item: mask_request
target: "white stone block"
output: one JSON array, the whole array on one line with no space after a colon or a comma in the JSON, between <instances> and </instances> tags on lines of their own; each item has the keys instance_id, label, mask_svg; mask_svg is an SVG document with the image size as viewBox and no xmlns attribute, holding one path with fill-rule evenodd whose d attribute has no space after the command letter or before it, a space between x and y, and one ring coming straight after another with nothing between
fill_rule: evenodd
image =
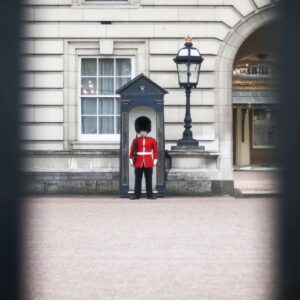
<instances>
[{"instance_id":1,"label":"white stone block","mask_svg":"<svg viewBox=\"0 0 300 300\"><path fill-rule=\"evenodd\" d=\"M271 4L271 0L254 0L255 3L259 8L267 5Z\"/></svg>"},{"instance_id":2,"label":"white stone block","mask_svg":"<svg viewBox=\"0 0 300 300\"><path fill-rule=\"evenodd\" d=\"M168 0L153 0L153 4L156 5L196 5L198 4L198 0L172 0L171 2Z\"/></svg>"},{"instance_id":3,"label":"white stone block","mask_svg":"<svg viewBox=\"0 0 300 300\"><path fill-rule=\"evenodd\" d=\"M107 54L113 55L114 43L114 41L110 39L101 39L103 40L99 40L100 54L107 55L105 54L109 55Z\"/></svg>"},{"instance_id":4,"label":"white stone block","mask_svg":"<svg viewBox=\"0 0 300 300\"><path fill-rule=\"evenodd\" d=\"M60 151L58 150L63 150L63 143L61 142L54 142L44 141L38 142L40 141L20 141L20 148L23 150L40 150L44 151L55 150ZM25 164L25 166L21 169L26 170L32 170L32 169L34 166L34 164L32 164L28 165L28 161L26 161Z\"/></svg>"},{"instance_id":5,"label":"white stone block","mask_svg":"<svg viewBox=\"0 0 300 300\"><path fill-rule=\"evenodd\" d=\"M58 5L72 5L73 4L73 0L58 0Z\"/></svg>"},{"instance_id":6,"label":"white stone block","mask_svg":"<svg viewBox=\"0 0 300 300\"><path fill-rule=\"evenodd\" d=\"M41 122L39 123L48 122L63 122L63 111L62 107L53 107L47 106L49 107L22 107L21 112L21 122Z\"/></svg>"},{"instance_id":7,"label":"white stone block","mask_svg":"<svg viewBox=\"0 0 300 300\"><path fill-rule=\"evenodd\" d=\"M160 8L154 7L153 8L149 8L133 9L129 10L130 14L130 18L129 16L130 21L140 21L144 22L149 21L166 21L168 20L173 21L177 21L178 19L178 13L177 9L164 8Z\"/></svg>"},{"instance_id":8,"label":"white stone block","mask_svg":"<svg viewBox=\"0 0 300 300\"><path fill-rule=\"evenodd\" d=\"M192 122L195 123L213 123L214 121L214 107L205 107L191 106L190 111L191 109L191 114ZM185 107L180 107L179 110L179 120L184 120L185 114Z\"/></svg>"},{"instance_id":9,"label":"white stone block","mask_svg":"<svg viewBox=\"0 0 300 300\"><path fill-rule=\"evenodd\" d=\"M48 8L42 7L44 8L35 8L35 21L65 21L63 22L70 21L83 21L83 10L78 8L74 9L70 8L54 8L50 7Z\"/></svg>"},{"instance_id":10,"label":"white stone block","mask_svg":"<svg viewBox=\"0 0 300 300\"><path fill-rule=\"evenodd\" d=\"M58 23L33 23L31 24L26 24L23 26L24 28L21 33L22 37L35 38L57 38L59 35L59 27Z\"/></svg>"},{"instance_id":11,"label":"white stone block","mask_svg":"<svg viewBox=\"0 0 300 300\"><path fill-rule=\"evenodd\" d=\"M35 110L35 122L42 122L40 123L47 122L63 122L63 108L61 107L52 107L48 106L46 107L36 107Z\"/></svg>"},{"instance_id":12,"label":"white stone block","mask_svg":"<svg viewBox=\"0 0 300 300\"><path fill-rule=\"evenodd\" d=\"M210 23L206 25L208 26L207 27L206 36L212 38L216 38L222 40L224 40L229 31L228 27L225 24L221 23Z\"/></svg>"},{"instance_id":13,"label":"white stone block","mask_svg":"<svg viewBox=\"0 0 300 300\"><path fill-rule=\"evenodd\" d=\"M176 72L162 73L156 73L152 72L151 74L150 72L150 78L164 88L175 88L179 87L178 81L178 77ZM214 88L215 84L214 83L215 79L214 74L213 72L209 72L205 73L200 73L198 88Z\"/></svg>"},{"instance_id":14,"label":"white stone block","mask_svg":"<svg viewBox=\"0 0 300 300\"><path fill-rule=\"evenodd\" d=\"M176 63L172 59L176 56L175 55L171 56L165 56L167 55L162 56L156 55L151 55L150 58L150 71L176 71ZM207 56L201 55L204 59L204 60L201 66L201 71L214 71L215 65L215 57L211 56Z\"/></svg>"},{"instance_id":15,"label":"white stone block","mask_svg":"<svg viewBox=\"0 0 300 300\"><path fill-rule=\"evenodd\" d=\"M232 7L216 7L215 10L215 21L221 21L227 24L228 26L233 27L241 20L240 16L237 13Z\"/></svg>"},{"instance_id":16,"label":"white stone block","mask_svg":"<svg viewBox=\"0 0 300 300\"><path fill-rule=\"evenodd\" d=\"M198 4L201 5L223 5L223 0L198 0Z\"/></svg>"},{"instance_id":17,"label":"white stone block","mask_svg":"<svg viewBox=\"0 0 300 300\"><path fill-rule=\"evenodd\" d=\"M215 112L216 114L216 118L217 122L224 123L229 122L227 121L232 120L232 105L218 105Z\"/></svg>"},{"instance_id":18,"label":"white stone block","mask_svg":"<svg viewBox=\"0 0 300 300\"><path fill-rule=\"evenodd\" d=\"M106 26L113 26L111 25L94 24L84 23L78 23L76 22L75 24L69 23L59 23L58 28L58 35L59 37L68 38L97 38L106 37Z\"/></svg>"},{"instance_id":19,"label":"white stone block","mask_svg":"<svg viewBox=\"0 0 300 300\"><path fill-rule=\"evenodd\" d=\"M93 9L87 8L83 10L83 20L86 21L129 21L130 19L129 12L130 14L129 9L118 9L106 8L102 6L101 9ZM140 11L140 10L141 9L137 10Z\"/></svg>"},{"instance_id":20,"label":"white stone block","mask_svg":"<svg viewBox=\"0 0 300 300\"><path fill-rule=\"evenodd\" d=\"M176 106L171 107L169 106L165 106L164 111L164 121L168 123L172 122L173 123L178 123L180 121L181 123L181 120L179 120L179 108Z\"/></svg>"},{"instance_id":21,"label":"white stone block","mask_svg":"<svg viewBox=\"0 0 300 300\"><path fill-rule=\"evenodd\" d=\"M77 106L73 105L69 105L67 109L67 119L65 121L68 123L72 123L74 124L77 120L77 112L78 114Z\"/></svg>"},{"instance_id":22,"label":"white stone block","mask_svg":"<svg viewBox=\"0 0 300 300\"><path fill-rule=\"evenodd\" d=\"M23 90L21 94L22 103L26 105L63 105L63 91L61 90L51 90L43 89L41 90Z\"/></svg>"},{"instance_id":23,"label":"white stone block","mask_svg":"<svg viewBox=\"0 0 300 300\"><path fill-rule=\"evenodd\" d=\"M197 43L194 45L197 45L197 47L201 54L218 54L219 49L221 42L221 41L214 39L206 38L208 39L197 39Z\"/></svg>"},{"instance_id":24,"label":"white stone block","mask_svg":"<svg viewBox=\"0 0 300 300\"><path fill-rule=\"evenodd\" d=\"M195 139L202 140L214 140L215 138L215 133L214 124L193 124L192 128L193 136ZM182 134L184 130L184 126L183 128L184 123L182 121L182 125L178 124L171 124L165 123L165 134L166 140L177 140L180 138L182 138Z\"/></svg>"},{"instance_id":25,"label":"white stone block","mask_svg":"<svg viewBox=\"0 0 300 300\"><path fill-rule=\"evenodd\" d=\"M182 39L152 39L148 42L150 42L150 53L153 54L171 54L175 56L181 47L182 48L184 45L184 37L180 38ZM220 46L220 41L214 39L206 38L201 39L193 38L193 46L199 49L201 55L210 54L217 54Z\"/></svg>"},{"instance_id":26,"label":"white stone block","mask_svg":"<svg viewBox=\"0 0 300 300\"><path fill-rule=\"evenodd\" d=\"M173 37L183 38L187 36L187 34L190 34L190 36L195 37L206 37L207 35L207 26L209 26L205 23L193 23L192 27L191 24L187 22L182 22L181 24L175 23L169 22L171 23L154 23L154 37L164 37L168 38Z\"/></svg>"},{"instance_id":27,"label":"white stone block","mask_svg":"<svg viewBox=\"0 0 300 300\"><path fill-rule=\"evenodd\" d=\"M244 16L245 16L249 14L254 11L254 5L253 5L251 0L242 0L244 1L238 0L224 0L224 5L234 5L237 10Z\"/></svg>"},{"instance_id":28,"label":"white stone block","mask_svg":"<svg viewBox=\"0 0 300 300\"><path fill-rule=\"evenodd\" d=\"M40 6L45 5L43 6L52 5L54 6L59 5L72 5L72 1L74 0L24 0L24 4L27 5L38 5Z\"/></svg>"},{"instance_id":29,"label":"white stone block","mask_svg":"<svg viewBox=\"0 0 300 300\"><path fill-rule=\"evenodd\" d=\"M23 57L23 62L22 66L23 70L30 71L63 71L63 57L58 55L48 56L43 56L27 56Z\"/></svg>"},{"instance_id":30,"label":"white stone block","mask_svg":"<svg viewBox=\"0 0 300 300\"><path fill-rule=\"evenodd\" d=\"M34 140L38 141L47 140L63 140L63 125L44 125L36 124L32 125L27 124L27 125L21 125L22 140Z\"/></svg>"},{"instance_id":31,"label":"white stone block","mask_svg":"<svg viewBox=\"0 0 300 300\"><path fill-rule=\"evenodd\" d=\"M212 105L214 104L215 94L214 90L205 90L196 88L198 89L192 89L191 97L190 102L191 100L191 105ZM165 95L164 100L165 105L185 105L186 101L185 93L184 89L168 89L169 93Z\"/></svg>"},{"instance_id":32,"label":"white stone block","mask_svg":"<svg viewBox=\"0 0 300 300\"><path fill-rule=\"evenodd\" d=\"M63 86L63 73L59 73L55 72L51 73L45 73L35 73L34 77L35 83L34 81L34 86L37 88L62 88Z\"/></svg>"},{"instance_id":33,"label":"white stone block","mask_svg":"<svg viewBox=\"0 0 300 300\"><path fill-rule=\"evenodd\" d=\"M176 65L173 59L176 56L162 56L154 55L156 56L151 55L149 61L150 62L149 65L150 71L176 71Z\"/></svg>"},{"instance_id":34,"label":"white stone block","mask_svg":"<svg viewBox=\"0 0 300 300\"><path fill-rule=\"evenodd\" d=\"M106 31L106 36L110 38L115 37L119 37L144 38L152 38L154 34L154 26L153 24L143 23L126 24L128 23L124 24L117 24L105 25L107 26Z\"/></svg>"},{"instance_id":35,"label":"white stone block","mask_svg":"<svg viewBox=\"0 0 300 300\"><path fill-rule=\"evenodd\" d=\"M173 72L167 73L157 73L151 72L149 77L152 80L162 87L166 89L169 88L174 88L178 87L178 78L177 73Z\"/></svg>"},{"instance_id":36,"label":"white stone block","mask_svg":"<svg viewBox=\"0 0 300 300\"><path fill-rule=\"evenodd\" d=\"M195 124L192 128L194 138L200 140L214 140L215 138L215 125L213 124L203 124L199 125Z\"/></svg>"},{"instance_id":37,"label":"white stone block","mask_svg":"<svg viewBox=\"0 0 300 300\"><path fill-rule=\"evenodd\" d=\"M214 107L207 107L191 106L191 112L192 122L195 123L209 123L207 122L213 123L214 121ZM181 123L184 121L185 113L185 106L179 106L181 107L173 106L165 106L165 122L170 123Z\"/></svg>"},{"instance_id":38,"label":"white stone block","mask_svg":"<svg viewBox=\"0 0 300 300\"><path fill-rule=\"evenodd\" d=\"M165 40L157 39L152 39L149 41L150 47L150 53L153 54L171 54L176 55L182 45L179 44L179 40L175 39L163 39Z\"/></svg>"},{"instance_id":39,"label":"white stone block","mask_svg":"<svg viewBox=\"0 0 300 300\"><path fill-rule=\"evenodd\" d=\"M179 21L197 21L201 22L206 21L214 21L215 12L213 7L206 8L206 7L186 8L179 7L178 10L178 17Z\"/></svg>"},{"instance_id":40,"label":"white stone block","mask_svg":"<svg viewBox=\"0 0 300 300\"><path fill-rule=\"evenodd\" d=\"M74 88L69 88L66 90L67 94L67 101L68 105L75 105L77 102L77 90Z\"/></svg>"},{"instance_id":41,"label":"white stone block","mask_svg":"<svg viewBox=\"0 0 300 300\"><path fill-rule=\"evenodd\" d=\"M62 54L63 52L63 40L35 40L35 53L40 54Z\"/></svg>"}]
</instances>

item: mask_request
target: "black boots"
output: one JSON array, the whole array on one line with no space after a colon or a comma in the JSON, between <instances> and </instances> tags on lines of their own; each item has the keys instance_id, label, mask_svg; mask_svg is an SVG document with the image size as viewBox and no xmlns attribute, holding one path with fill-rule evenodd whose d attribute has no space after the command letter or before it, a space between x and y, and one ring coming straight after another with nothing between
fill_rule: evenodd
<instances>
[{"instance_id":1,"label":"black boots","mask_svg":"<svg viewBox=\"0 0 300 300\"><path fill-rule=\"evenodd\" d=\"M134 194L130 196L130 200L135 200L140 199L140 197ZM147 199L151 199L152 200L156 199L156 196L154 195L150 195L152 196L147 196Z\"/></svg>"}]
</instances>

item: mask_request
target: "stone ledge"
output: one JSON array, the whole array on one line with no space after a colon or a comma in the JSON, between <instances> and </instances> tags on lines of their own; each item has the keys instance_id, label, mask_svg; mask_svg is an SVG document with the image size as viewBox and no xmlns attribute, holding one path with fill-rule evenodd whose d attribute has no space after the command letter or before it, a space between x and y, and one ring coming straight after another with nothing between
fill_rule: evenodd
<instances>
[{"instance_id":1,"label":"stone ledge","mask_svg":"<svg viewBox=\"0 0 300 300\"><path fill-rule=\"evenodd\" d=\"M68 150L64 151L58 150L23 150L19 151L20 155L39 155L43 156L56 155L63 155L61 156L68 155L102 155L115 156L113 155L119 156L121 150L117 149L110 149L98 150L100 149L94 150L90 149L80 150L75 149L73 150Z\"/></svg>"},{"instance_id":2,"label":"stone ledge","mask_svg":"<svg viewBox=\"0 0 300 300\"><path fill-rule=\"evenodd\" d=\"M107 195L112 194L117 196L119 192L119 172L22 172L22 186L25 194L72 194ZM214 180L210 179L204 174L200 175L196 181L192 174L184 174L184 177L175 175L173 178L166 181L166 196L173 195L199 196L228 195L234 195L233 180Z\"/></svg>"},{"instance_id":3,"label":"stone ledge","mask_svg":"<svg viewBox=\"0 0 300 300\"><path fill-rule=\"evenodd\" d=\"M119 172L22 172L22 187L25 194L93 194L97 195L116 194L119 187Z\"/></svg>"}]
</instances>

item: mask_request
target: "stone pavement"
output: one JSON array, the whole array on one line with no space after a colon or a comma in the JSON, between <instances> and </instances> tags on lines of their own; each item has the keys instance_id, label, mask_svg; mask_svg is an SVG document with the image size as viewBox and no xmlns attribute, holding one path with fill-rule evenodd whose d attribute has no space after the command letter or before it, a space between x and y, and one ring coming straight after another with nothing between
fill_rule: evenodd
<instances>
[{"instance_id":1,"label":"stone pavement","mask_svg":"<svg viewBox=\"0 0 300 300\"><path fill-rule=\"evenodd\" d=\"M176 197L153 200L131 200L114 197L57 197L32 197L24 198L24 241L23 290L24 300L141 300L145 299L170 300L184 299L219 300L260 300L275 299L277 285L276 272L276 198L251 198L237 199L230 197Z\"/></svg>"}]
</instances>

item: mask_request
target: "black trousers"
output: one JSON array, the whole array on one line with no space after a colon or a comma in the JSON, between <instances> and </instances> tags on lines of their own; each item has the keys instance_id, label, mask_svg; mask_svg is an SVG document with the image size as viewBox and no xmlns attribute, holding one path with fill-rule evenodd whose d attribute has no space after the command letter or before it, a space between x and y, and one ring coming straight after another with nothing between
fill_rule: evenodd
<instances>
[{"instance_id":1,"label":"black trousers","mask_svg":"<svg viewBox=\"0 0 300 300\"><path fill-rule=\"evenodd\" d=\"M135 168L135 181L134 194L139 197L140 197L141 193L141 188L143 173L145 174L146 186L146 193L147 197L152 196L152 178L153 168L145 168L144 166L141 168Z\"/></svg>"}]
</instances>

